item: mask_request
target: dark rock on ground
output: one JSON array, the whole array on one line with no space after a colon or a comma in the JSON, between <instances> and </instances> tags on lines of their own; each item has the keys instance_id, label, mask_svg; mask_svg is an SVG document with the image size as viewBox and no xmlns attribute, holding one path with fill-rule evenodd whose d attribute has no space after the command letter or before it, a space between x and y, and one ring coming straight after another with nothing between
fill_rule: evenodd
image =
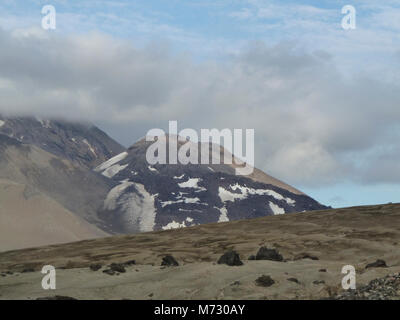
<instances>
[{"instance_id":1,"label":"dark rock on ground","mask_svg":"<svg viewBox=\"0 0 400 320\"><path fill-rule=\"evenodd\" d=\"M179 266L179 264L173 256L169 255L168 255L164 257L163 257L162 261L161 266Z\"/></svg>"},{"instance_id":2,"label":"dark rock on ground","mask_svg":"<svg viewBox=\"0 0 400 320\"><path fill-rule=\"evenodd\" d=\"M319 272L327 272L327 269L320 269Z\"/></svg>"},{"instance_id":3,"label":"dark rock on ground","mask_svg":"<svg viewBox=\"0 0 400 320\"><path fill-rule=\"evenodd\" d=\"M293 278L288 278L287 280L298 284L299 282L297 278L295 278L291 277Z\"/></svg>"},{"instance_id":4,"label":"dark rock on ground","mask_svg":"<svg viewBox=\"0 0 400 320\"><path fill-rule=\"evenodd\" d=\"M125 267L122 265L124 264L112 263L109 267L111 271L117 272L120 273L125 273L126 271Z\"/></svg>"},{"instance_id":5,"label":"dark rock on ground","mask_svg":"<svg viewBox=\"0 0 400 320\"><path fill-rule=\"evenodd\" d=\"M102 265L100 264L93 264L89 266L90 270L95 271L97 271L101 269L102 267Z\"/></svg>"},{"instance_id":6,"label":"dark rock on ground","mask_svg":"<svg viewBox=\"0 0 400 320\"><path fill-rule=\"evenodd\" d=\"M256 260L256 256L254 255L250 255L248 259L249 260Z\"/></svg>"},{"instance_id":7,"label":"dark rock on ground","mask_svg":"<svg viewBox=\"0 0 400 320\"><path fill-rule=\"evenodd\" d=\"M306 253L302 253L294 257L294 260L308 259L315 260L319 260L319 258L313 255Z\"/></svg>"},{"instance_id":8,"label":"dark rock on ground","mask_svg":"<svg viewBox=\"0 0 400 320\"><path fill-rule=\"evenodd\" d=\"M123 263L124 266L129 266L137 264L136 263L136 261L134 260L130 260Z\"/></svg>"},{"instance_id":9,"label":"dark rock on ground","mask_svg":"<svg viewBox=\"0 0 400 320\"><path fill-rule=\"evenodd\" d=\"M266 275L262 275L262 276L256 279L256 285L264 287L268 287L273 285L275 282L270 276Z\"/></svg>"},{"instance_id":10,"label":"dark rock on ground","mask_svg":"<svg viewBox=\"0 0 400 320\"><path fill-rule=\"evenodd\" d=\"M379 259L374 262L369 264L364 268L367 268L365 269L370 268L387 267L386 262L383 260Z\"/></svg>"},{"instance_id":11,"label":"dark rock on ground","mask_svg":"<svg viewBox=\"0 0 400 320\"><path fill-rule=\"evenodd\" d=\"M26 268L22 270L22 273L27 273L34 272L36 271L32 268Z\"/></svg>"},{"instance_id":12,"label":"dark rock on ground","mask_svg":"<svg viewBox=\"0 0 400 320\"><path fill-rule=\"evenodd\" d=\"M317 285L321 284L325 284L325 281L323 280L317 280L313 281L313 284Z\"/></svg>"},{"instance_id":13,"label":"dark rock on ground","mask_svg":"<svg viewBox=\"0 0 400 320\"><path fill-rule=\"evenodd\" d=\"M240 257L238 253L235 251L231 250L222 255L218 261L218 264L225 264L229 266L239 266L243 265L243 263L240 259Z\"/></svg>"},{"instance_id":14,"label":"dark rock on ground","mask_svg":"<svg viewBox=\"0 0 400 320\"><path fill-rule=\"evenodd\" d=\"M116 272L109 269L105 269L107 270L103 270L103 273L110 275L115 275L116 273Z\"/></svg>"},{"instance_id":15,"label":"dark rock on ground","mask_svg":"<svg viewBox=\"0 0 400 320\"><path fill-rule=\"evenodd\" d=\"M61 296L57 295L56 296L48 297L44 297L38 298L35 300L77 300L76 298L65 296Z\"/></svg>"},{"instance_id":16,"label":"dark rock on ground","mask_svg":"<svg viewBox=\"0 0 400 320\"><path fill-rule=\"evenodd\" d=\"M283 258L281 254L275 249L270 249L266 247L261 247L258 252L256 256L256 260L264 260L279 261L283 261Z\"/></svg>"}]
</instances>

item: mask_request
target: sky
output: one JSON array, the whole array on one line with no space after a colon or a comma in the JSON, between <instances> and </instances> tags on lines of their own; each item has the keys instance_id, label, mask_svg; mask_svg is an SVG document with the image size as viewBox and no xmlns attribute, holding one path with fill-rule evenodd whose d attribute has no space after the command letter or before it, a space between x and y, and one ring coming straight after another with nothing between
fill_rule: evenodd
<instances>
[{"instance_id":1,"label":"sky","mask_svg":"<svg viewBox=\"0 0 400 320\"><path fill-rule=\"evenodd\" d=\"M32 114L44 117L62 117L93 122L125 146L129 146L153 128L167 129L169 120L177 120L179 129L224 128L255 128L255 165L268 173L300 189L324 204L339 207L400 201L400 63L400 1L358 1L187 0L150 0L132 1L86 0L80 1L2 0L0 6L0 114ZM42 6L51 4L56 8L56 30L42 30ZM342 29L342 8L351 4L356 10L356 29Z\"/></svg>"}]
</instances>

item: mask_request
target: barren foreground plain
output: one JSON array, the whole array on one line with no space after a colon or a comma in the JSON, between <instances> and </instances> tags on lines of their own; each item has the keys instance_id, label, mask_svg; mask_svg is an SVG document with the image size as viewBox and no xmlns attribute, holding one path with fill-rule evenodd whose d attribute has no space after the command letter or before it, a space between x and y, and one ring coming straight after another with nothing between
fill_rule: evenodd
<instances>
[{"instance_id":1,"label":"barren foreground plain","mask_svg":"<svg viewBox=\"0 0 400 320\"><path fill-rule=\"evenodd\" d=\"M92 240L0 253L0 299L33 299L56 296L65 296L77 299L317 299L334 298L343 291L341 284L343 276L341 267L352 264L356 270L357 289L367 284L372 280L400 272L400 204L380 205L297 213L223 223L203 225L187 228L122 236L115 236ZM41 283L43 276L40 271L44 265L52 265L56 268L57 289L48 291L42 290ZM276 249L283 257L283 261L249 260L263 246ZM227 250L236 250L244 265L232 266L216 263ZM180 265L172 267L160 266L165 255L172 255ZM111 263L123 264L125 272L105 273ZM263 275L272 277L273 284L261 285L256 280ZM386 266L365 268L378 259L385 261ZM400 299L400 291L391 294L390 299Z\"/></svg>"}]
</instances>

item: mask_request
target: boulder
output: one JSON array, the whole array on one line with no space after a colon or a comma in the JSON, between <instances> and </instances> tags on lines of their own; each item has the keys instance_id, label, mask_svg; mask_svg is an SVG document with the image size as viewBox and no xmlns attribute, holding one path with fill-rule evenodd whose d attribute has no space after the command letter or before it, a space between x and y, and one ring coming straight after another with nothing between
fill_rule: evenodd
<instances>
[{"instance_id":1,"label":"boulder","mask_svg":"<svg viewBox=\"0 0 400 320\"><path fill-rule=\"evenodd\" d=\"M240 257L238 253L232 250L229 251L222 255L218 261L218 264L225 264L229 266L239 266L243 265L243 263L240 259Z\"/></svg>"},{"instance_id":2,"label":"boulder","mask_svg":"<svg viewBox=\"0 0 400 320\"><path fill-rule=\"evenodd\" d=\"M385 261L381 259L379 259L374 262L366 265L368 266L364 267L367 269L368 268L373 268L384 267L386 268L387 266Z\"/></svg>"},{"instance_id":3,"label":"boulder","mask_svg":"<svg viewBox=\"0 0 400 320\"><path fill-rule=\"evenodd\" d=\"M90 270L95 271L97 271L101 269L102 267L102 265L100 264L92 264L89 266Z\"/></svg>"},{"instance_id":4,"label":"boulder","mask_svg":"<svg viewBox=\"0 0 400 320\"><path fill-rule=\"evenodd\" d=\"M270 249L266 247L261 247L258 252L256 256L256 260L264 260L279 261L283 261L283 258L281 254L275 249Z\"/></svg>"},{"instance_id":5,"label":"boulder","mask_svg":"<svg viewBox=\"0 0 400 320\"><path fill-rule=\"evenodd\" d=\"M256 281L255 281L257 286L267 287L272 286L275 282L270 276L266 275L262 275L262 276L256 279Z\"/></svg>"},{"instance_id":6,"label":"boulder","mask_svg":"<svg viewBox=\"0 0 400 320\"><path fill-rule=\"evenodd\" d=\"M163 257L162 261L161 266L179 266L179 264L173 256L169 255L168 255L164 257Z\"/></svg>"}]
</instances>

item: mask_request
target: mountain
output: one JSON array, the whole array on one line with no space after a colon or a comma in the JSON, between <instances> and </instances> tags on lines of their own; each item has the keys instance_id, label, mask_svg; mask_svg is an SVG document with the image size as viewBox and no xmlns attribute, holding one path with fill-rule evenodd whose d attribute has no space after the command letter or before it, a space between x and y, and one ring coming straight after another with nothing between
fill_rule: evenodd
<instances>
[{"instance_id":1,"label":"mountain","mask_svg":"<svg viewBox=\"0 0 400 320\"><path fill-rule=\"evenodd\" d=\"M84 123L77 123L60 120L55 120L43 119L32 117L10 117L8 118L0 116L0 132L8 136L18 140L26 144L34 145L57 156L70 160L88 168L92 168L112 157L122 152L125 148L111 138L105 133L98 128L90 124Z\"/></svg>"},{"instance_id":2,"label":"mountain","mask_svg":"<svg viewBox=\"0 0 400 320\"><path fill-rule=\"evenodd\" d=\"M0 178L2 189L0 196L8 199L1 213L0 233L8 235L8 240L0 238L3 242L2 248L20 248L31 244L39 245L85 239L112 234L125 234L192 226L200 224L237 220L288 213L322 209L326 207L289 185L272 177L257 169L250 176L239 176L235 174L235 165L224 164L196 165L192 164L160 165L149 165L146 159L146 152L151 143L142 139L126 150L101 130L91 124L73 123L62 120L46 120L30 117L0 118ZM9 233L10 230L24 230L25 240L18 242L18 232ZM220 155L226 151L218 145ZM61 230L57 234L48 230ZM181 145L188 142L175 141ZM217 156L211 152L212 159Z\"/></svg>"},{"instance_id":3,"label":"mountain","mask_svg":"<svg viewBox=\"0 0 400 320\"><path fill-rule=\"evenodd\" d=\"M327 208L296 189L266 174L259 170L255 170L251 176L241 176L235 175L235 166L227 164L196 165L168 164L149 165L146 159L146 151L151 143L142 139L125 151L98 166L95 170L118 184L110 191L105 199L103 208L98 214L107 226L106 231L113 233L132 233L191 226L208 223L254 218L270 215L323 209ZM224 149L220 146L220 152L224 153Z\"/></svg>"},{"instance_id":4,"label":"mountain","mask_svg":"<svg viewBox=\"0 0 400 320\"><path fill-rule=\"evenodd\" d=\"M108 235L97 226L102 224L97 218L97 211L109 189L113 186L112 182L70 161L56 156L33 145L28 145L0 133L0 250L12 249L68 242L105 236Z\"/></svg>"}]
</instances>

